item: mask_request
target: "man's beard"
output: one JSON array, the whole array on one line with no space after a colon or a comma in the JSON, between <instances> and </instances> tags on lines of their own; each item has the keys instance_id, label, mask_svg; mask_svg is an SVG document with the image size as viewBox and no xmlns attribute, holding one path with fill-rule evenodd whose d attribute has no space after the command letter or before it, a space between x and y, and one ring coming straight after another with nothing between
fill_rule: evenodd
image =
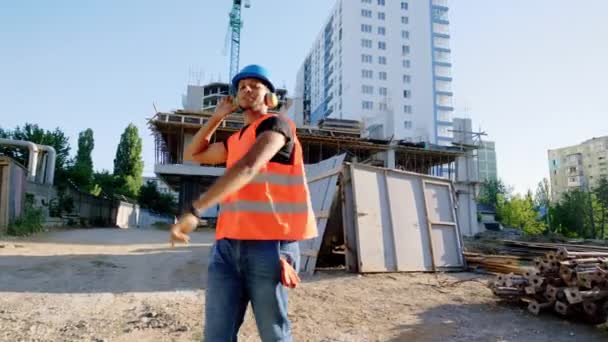
<instances>
[{"instance_id":1,"label":"man's beard","mask_svg":"<svg viewBox=\"0 0 608 342\"><path fill-rule=\"evenodd\" d=\"M250 110L254 111L262 109L261 108L261 104L257 102L247 105L243 106L239 106L244 110Z\"/></svg>"}]
</instances>

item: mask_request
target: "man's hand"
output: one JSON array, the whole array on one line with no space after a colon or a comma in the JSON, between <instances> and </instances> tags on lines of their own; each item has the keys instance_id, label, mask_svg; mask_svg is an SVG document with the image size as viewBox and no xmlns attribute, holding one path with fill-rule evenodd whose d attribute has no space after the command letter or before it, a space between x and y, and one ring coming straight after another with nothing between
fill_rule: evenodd
<instances>
[{"instance_id":1,"label":"man's hand","mask_svg":"<svg viewBox=\"0 0 608 342\"><path fill-rule=\"evenodd\" d=\"M234 104L232 96L226 96L221 99L216 106L214 114L214 116L219 116L220 119L222 119L228 115L236 111L239 107L239 106Z\"/></svg>"},{"instance_id":2,"label":"man's hand","mask_svg":"<svg viewBox=\"0 0 608 342\"><path fill-rule=\"evenodd\" d=\"M178 223L171 226L170 233L170 242L172 247L174 247L176 242L182 242L187 244L191 238L187 235L196 228L198 224L198 218L191 214L185 214L178 222Z\"/></svg>"},{"instance_id":3,"label":"man's hand","mask_svg":"<svg viewBox=\"0 0 608 342\"><path fill-rule=\"evenodd\" d=\"M296 288L300 281L300 279L296 271L284 258L280 258L281 270L281 281L284 286L290 288Z\"/></svg>"}]
</instances>

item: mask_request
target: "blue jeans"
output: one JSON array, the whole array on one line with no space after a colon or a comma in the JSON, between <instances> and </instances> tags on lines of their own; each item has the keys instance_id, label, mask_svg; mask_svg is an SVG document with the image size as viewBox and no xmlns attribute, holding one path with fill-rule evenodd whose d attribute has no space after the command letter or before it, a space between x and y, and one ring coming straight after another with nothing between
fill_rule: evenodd
<instances>
[{"instance_id":1,"label":"blue jeans","mask_svg":"<svg viewBox=\"0 0 608 342\"><path fill-rule=\"evenodd\" d=\"M282 286L280 278L281 271L279 262L280 256L285 257L297 271L299 267L299 246L297 242L261 241L237 240L222 239L217 241L212 248L208 270L208 283L206 291L204 341L209 342L217 342L237 341L238 331L243 321L247 305L251 301L254 314L259 334L263 342L270 341L292 341L291 328L287 313L288 296L286 288Z\"/></svg>"}]
</instances>

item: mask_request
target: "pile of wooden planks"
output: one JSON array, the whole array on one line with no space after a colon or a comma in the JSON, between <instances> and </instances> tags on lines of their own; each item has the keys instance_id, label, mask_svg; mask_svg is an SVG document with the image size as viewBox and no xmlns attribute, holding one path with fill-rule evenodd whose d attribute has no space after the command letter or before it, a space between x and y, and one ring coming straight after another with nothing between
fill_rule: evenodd
<instances>
[{"instance_id":1,"label":"pile of wooden planks","mask_svg":"<svg viewBox=\"0 0 608 342\"><path fill-rule=\"evenodd\" d=\"M608 251L601 247L597 248L570 245L569 247L562 246L552 250L548 250L543 256L534 258L533 262L534 266L530 268L522 268L518 271L504 272L509 274L499 274L489 286L495 295L508 300L519 300L528 303L528 310L537 316L543 309L552 309L563 316L577 316L588 320L596 324L606 322L608 315ZM544 244L537 244L533 247L545 248Z\"/></svg>"},{"instance_id":2,"label":"pile of wooden planks","mask_svg":"<svg viewBox=\"0 0 608 342\"><path fill-rule=\"evenodd\" d=\"M493 273L512 273L521 275L526 271L525 267L528 263L526 257L510 255L492 255L467 252L463 252L468 267L474 271L483 271ZM531 262L532 259L528 260Z\"/></svg>"}]
</instances>

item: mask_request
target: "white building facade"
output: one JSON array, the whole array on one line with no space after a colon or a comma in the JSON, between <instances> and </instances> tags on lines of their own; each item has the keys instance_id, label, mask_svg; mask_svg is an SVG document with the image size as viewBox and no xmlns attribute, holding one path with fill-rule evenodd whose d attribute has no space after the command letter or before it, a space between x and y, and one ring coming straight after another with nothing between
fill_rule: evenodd
<instances>
[{"instance_id":1,"label":"white building facade","mask_svg":"<svg viewBox=\"0 0 608 342\"><path fill-rule=\"evenodd\" d=\"M449 26L447 0L338 0L297 74L295 94L296 103L295 120L300 125L315 124L326 118L361 120L376 137L421 141L446 145L452 141L452 88Z\"/></svg>"}]
</instances>

